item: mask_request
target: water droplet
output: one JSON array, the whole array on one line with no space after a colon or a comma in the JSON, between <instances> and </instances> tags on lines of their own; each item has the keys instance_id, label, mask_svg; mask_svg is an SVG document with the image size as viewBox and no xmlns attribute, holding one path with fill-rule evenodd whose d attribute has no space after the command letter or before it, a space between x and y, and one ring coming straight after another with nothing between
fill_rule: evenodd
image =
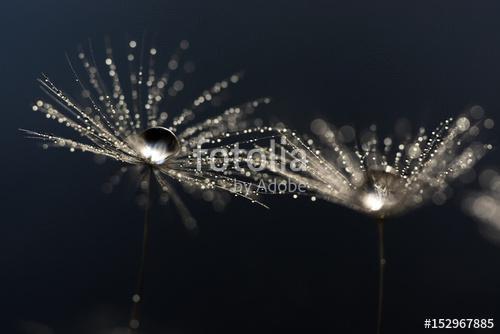
<instances>
[{"instance_id":1,"label":"water droplet","mask_svg":"<svg viewBox=\"0 0 500 334\"><path fill-rule=\"evenodd\" d=\"M146 161L152 164L157 165L163 164L168 158L177 154L180 149L180 144L175 134L170 130L163 127L153 127L146 130L131 140L133 146L141 155Z\"/></svg>"},{"instance_id":2,"label":"water droplet","mask_svg":"<svg viewBox=\"0 0 500 334\"><path fill-rule=\"evenodd\" d=\"M457 119L456 123L459 131L464 132L468 130L470 126L470 121L465 117L459 117L461 118Z\"/></svg>"}]
</instances>

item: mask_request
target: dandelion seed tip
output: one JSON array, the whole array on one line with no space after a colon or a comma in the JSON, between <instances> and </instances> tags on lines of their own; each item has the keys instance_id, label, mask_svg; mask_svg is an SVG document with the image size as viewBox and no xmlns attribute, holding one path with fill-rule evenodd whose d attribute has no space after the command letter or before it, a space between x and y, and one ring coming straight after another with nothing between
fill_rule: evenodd
<instances>
[{"instance_id":1,"label":"dandelion seed tip","mask_svg":"<svg viewBox=\"0 0 500 334\"><path fill-rule=\"evenodd\" d=\"M141 298L139 294L134 294L132 297L132 301L135 303L139 303L141 300Z\"/></svg>"},{"instance_id":2,"label":"dandelion seed tip","mask_svg":"<svg viewBox=\"0 0 500 334\"><path fill-rule=\"evenodd\" d=\"M131 319L133 320L130 320L129 325L131 329L138 329L140 325L139 320L135 319Z\"/></svg>"}]
</instances>

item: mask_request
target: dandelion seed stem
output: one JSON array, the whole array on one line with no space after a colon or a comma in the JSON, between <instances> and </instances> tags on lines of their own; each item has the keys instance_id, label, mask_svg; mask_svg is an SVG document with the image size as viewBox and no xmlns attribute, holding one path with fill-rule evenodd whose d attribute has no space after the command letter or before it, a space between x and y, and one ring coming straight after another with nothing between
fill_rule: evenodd
<instances>
[{"instance_id":1,"label":"dandelion seed stem","mask_svg":"<svg viewBox=\"0 0 500 334\"><path fill-rule=\"evenodd\" d=\"M129 334L136 334L140 325L140 307L143 302L144 281L145 271L145 265L148 247L149 233L149 225L150 205L151 179L152 169L148 168L145 179L146 185L146 194L144 217L144 226L141 258L139 266L138 274L136 291L132 298L132 307L129 325Z\"/></svg>"},{"instance_id":2,"label":"dandelion seed stem","mask_svg":"<svg viewBox=\"0 0 500 334\"><path fill-rule=\"evenodd\" d=\"M377 330L377 334L381 334L382 320L383 301L384 285L384 269L386 261L384 254L384 223L383 219L377 220L378 230L379 257L379 277L378 300L378 311Z\"/></svg>"}]
</instances>

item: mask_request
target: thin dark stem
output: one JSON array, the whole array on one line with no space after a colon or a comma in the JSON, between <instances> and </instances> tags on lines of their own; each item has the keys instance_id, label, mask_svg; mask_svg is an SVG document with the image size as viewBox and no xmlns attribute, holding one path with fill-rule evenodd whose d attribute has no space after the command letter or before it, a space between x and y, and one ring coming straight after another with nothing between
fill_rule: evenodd
<instances>
[{"instance_id":1,"label":"thin dark stem","mask_svg":"<svg viewBox=\"0 0 500 334\"><path fill-rule=\"evenodd\" d=\"M378 234L379 240L378 238L379 250L379 278L378 301L378 313L377 330L377 334L381 334L382 322L383 301L384 287L384 269L386 261L384 254L384 223L382 219L377 222L378 228Z\"/></svg>"},{"instance_id":2,"label":"thin dark stem","mask_svg":"<svg viewBox=\"0 0 500 334\"><path fill-rule=\"evenodd\" d=\"M143 301L144 280L145 268L145 262L148 248L149 230L150 201L151 175L152 171L149 167L147 173L145 180L146 182L146 196L144 218L144 225L143 236L142 251L138 274L136 291L132 298L132 307L129 325L129 334L133 334L138 333L138 329L140 325L140 307Z\"/></svg>"}]
</instances>

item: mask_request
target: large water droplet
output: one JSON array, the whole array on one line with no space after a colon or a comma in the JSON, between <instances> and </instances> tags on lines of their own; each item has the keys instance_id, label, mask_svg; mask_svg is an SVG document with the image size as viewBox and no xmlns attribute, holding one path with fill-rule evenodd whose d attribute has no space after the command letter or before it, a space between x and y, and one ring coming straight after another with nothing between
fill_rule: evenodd
<instances>
[{"instance_id":1,"label":"large water droplet","mask_svg":"<svg viewBox=\"0 0 500 334\"><path fill-rule=\"evenodd\" d=\"M164 163L168 158L177 154L180 149L180 144L175 134L169 129L162 127L154 127L144 130L138 137L137 147L139 152L146 161L152 164L159 165Z\"/></svg>"},{"instance_id":2,"label":"large water droplet","mask_svg":"<svg viewBox=\"0 0 500 334\"><path fill-rule=\"evenodd\" d=\"M374 214L379 213L383 214L393 210L395 206L401 201L403 195L402 190L404 186L400 177L392 170L387 169L377 171L372 170L367 172L367 177L365 181L364 187L360 188L361 194L360 198L362 207L367 211Z\"/></svg>"}]
</instances>

